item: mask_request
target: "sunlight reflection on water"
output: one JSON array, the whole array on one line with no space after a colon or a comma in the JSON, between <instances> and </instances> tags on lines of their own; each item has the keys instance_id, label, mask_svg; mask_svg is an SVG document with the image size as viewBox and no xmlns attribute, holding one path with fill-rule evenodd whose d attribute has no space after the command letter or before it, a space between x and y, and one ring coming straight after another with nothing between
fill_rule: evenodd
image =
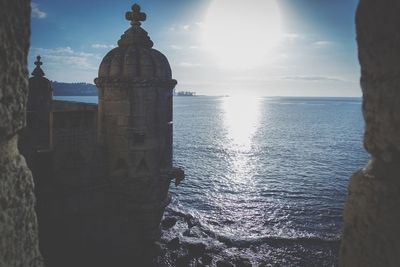
<instances>
[{"instance_id":1,"label":"sunlight reflection on water","mask_svg":"<svg viewBox=\"0 0 400 267\"><path fill-rule=\"evenodd\" d=\"M260 99L256 97L246 97L234 96L223 98L221 103L224 114L224 123L228 133L228 139L230 143L228 145L232 146L231 149L242 152L249 152L252 144L252 139L259 125L260 111Z\"/></svg>"},{"instance_id":2,"label":"sunlight reflection on water","mask_svg":"<svg viewBox=\"0 0 400 267\"><path fill-rule=\"evenodd\" d=\"M183 165L188 177L181 188L173 190L175 198L169 208L191 214L199 220L202 228L216 236L218 241L223 240L238 247L250 257L271 259L271 245L280 244L277 251L297 251L286 255L295 255L299 258L307 259L308 265L299 264L297 260L285 258L284 266L332 266L336 260L341 228L342 209L346 193L347 180L353 171L366 162L366 154L362 147L362 131L363 123L360 106L360 100L356 100L359 105L354 105L354 99L259 98L247 96L180 98L175 99L174 122L174 153L175 161ZM242 244L251 247L243 249Z\"/></svg>"},{"instance_id":3,"label":"sunlight reflection on water","mask_svg":"<svg viewBox=\"0 0 400 267\"><path fill-rule=\"evenodd\" d=\"M224 126L226 130L226 141L224 145L230 156L230 162L231 171L230 175L226 177L229 180L227 184L233 191L239 192L243 189L242 185L247 185L252 181L252 177L256 168L252 159L254 154L253 150L256 144L254 144L254 136L259 127L261 114L260 107L260 103L261 99L257 97L247 96L233 96L231 97L223 98L221 102L221 109L224 115L223 120Z\"/></svg>"}]
</instances>

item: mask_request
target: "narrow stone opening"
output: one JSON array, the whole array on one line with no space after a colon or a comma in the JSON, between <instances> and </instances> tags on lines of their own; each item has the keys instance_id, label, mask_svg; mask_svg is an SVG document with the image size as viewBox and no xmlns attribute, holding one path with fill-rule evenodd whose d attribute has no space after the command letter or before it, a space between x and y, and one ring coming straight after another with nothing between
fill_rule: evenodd
<instances>
[{"instance_id":1,"label":"narrow stone opening","mask_svg":"<svg viewBox=\"0 0 400 267\"><path fill-rule=\"evenodd\" d=\"M171 200L169 193L170 178L183 179L183 171L172 167L172 97L165 98L167 125L162 121L155 122L148 118L158 112L148 109L157 98L158 89L172 90L176 83L171 77L171 69L165 56L153 49L153 43L141 24L147 17L136 3L126 15L132 26L122 35L117 47L104 57L96 81L103 103L93 104L52 100L52 91L41 67L41 59L37 59L28 97L26 61L29 45L30 1L9 1L0 4L0 54L4 55L0 71L5 78L1 80L0 115L0 228L3 232L0 236L0 265L9 266L80 266L125 266L128 262L150 267L160 253L176 266L234 266L251 266L256 260L243 257L240 253L245 250L268 255L267 262L279 263L280 256L303 267L310 262L297 252L317 247L329 252L337 251L338 239L293 235L289 230L283 238L275 238L270 231L285 229L284 221L280 220L291 207L304 205L298 212L304 218L330 219L341 208L329 206L321 216L315 216L314 204L343 192L343 188L327 190L325 195L309 195L317 201L302 203L302 193L311 188L323 188L324 184L311 178L308 170L298 175L305 178L300 188L287 188L278 192L281 197L278 202L270 201L277 188L257 192L260 187L272 186L257 179L261 158L249 156L255 150L252 143L260 129L252 130L252 125L261 123L266 114L271 118L278 108L277 102L264 107L261 102L242 98L221 100L220 110L223 126L207 133L210 142L219 141L219 145L206 147L188 141L202 141L195 135L197 126L211 119L208 112L217 106L209 103L202 113L192 110L189 120L196 120L191 130L181 135L184 145L192 145L193 155L183 154L179 157L194 171L204 170L207 183L216 185L198 201L190 191L183 191L188 203L192 203L203 216L198 217L172 209L161 223L164 234L183 226L188 228L177 238L164 238L161 245L153 242L160 237L160 224L165 208ZM400 262L399 223L400 188L398 178L400 171L399 110L400 96L398 91L399 59L399 3L362 0L359 5L356 18L358 50L361 67L361 82L365 123L365 147L371 156L371 162L351 176L345 211L339 266L398 266ZM280 170L296 167L296 163L312 154L317 159L312 164L319 165L325 160L323 150L333 150L341 146L351 147L352 140L343 145L340 126L332 136L324 130L329 123L320 118L318 128L313 128L305 121L277 132L263 133L270 139L312 137L297 145L299 152L285 151L287 144L280 144L278 156L268 167L280 166ZM289 118L310 119L323 109L308 108L309 113L294 108L272 122L277 125ZM241 238L253 232L230 235L222 230L249 226L262 224L263 238ZM234 256L227 261L207 243L199 240L215 240ZM230 175L218 175L221 167L211 151L219 152L221 158L228 158ZM331 119L344 119L349 103L330 109ZM315 230L318 225L295 221L289 214L288 219L299 229ZM267 211L261 221L257 221L260 212L252 201L260 194L264 201L255 200ZM322 136L334 138L329 148L310 139ZM124 96L133 95L130 90L134 90L140 101L127 105ZM32 13L43 19L46 15L32 2ZM201 165L193 166L186 160L194 155L201 159ZM295 178L284 171L279 177L288 184ZM133 47L140 60L122 55ZM204 210L210 202L202 206L202 199L213 201L217 209ZM271 157L275 148L267 144L264 158ZM18 149L18 133L20 137L19 146L32 172L33 177ZM35 212L34 179L36 187L38 226ZM315 106L327 105L326 101L319 100L311 104ZM344 162L355 158L348 150ZM316 77L289 77L299 80L316 79ZM44 90L33 96L34 86ZM128 172L128 166L138 166L135 172ZM240 199L246 192L254 199ZM284 99L293 107L297 100ZM182 67L199 67L186 62ZM309 253L310 257L318 259L318 253ZM185 106L197 105L188 99ZM143 135L131 134L136 131L146 131ZM187 31L192 26L184 25L181 30ZM248 103L237 110L237 103ZM216 176L226 181L219 185ZM263 251L256 245L267 244ZM238 203L247 207L243 213ZM333 227L320 222L319 227ZM214 220L216 212L222 220ZM244 112L255 116L242 117ZM121 113L124 120L115 120ZM315 45L327 45L322 40ZM290 202L285 202L285 196L290 196ZM327 178L326 183L338 182ZM39 253L38 240L44 260ZM23 133L26 118L28 126ZM293 165L285 165L288 159ZM173 188L172 194L180 193Z\"/></svg>"}]
</instances>

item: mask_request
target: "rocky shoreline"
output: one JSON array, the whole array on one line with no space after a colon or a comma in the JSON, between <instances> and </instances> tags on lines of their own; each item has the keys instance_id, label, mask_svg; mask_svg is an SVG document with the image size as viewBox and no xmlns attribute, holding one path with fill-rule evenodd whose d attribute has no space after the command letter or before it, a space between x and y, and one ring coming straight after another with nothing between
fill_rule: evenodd
<instances>
[{"instance_id":1,"label":"rocky shoreline","mask_svg":"<svg viewBox=\"0 0 400 267\"><path fill-rule=\"evenodd\" d=\"M157 257L155 262L155 266L160 267L200 267L204 266L217 267L243 267L258 266L262 267L271 266L338 266L338 253L340 244L340 240L323 240L315 238L286 239L272 238L262 238L258 240L247 240L240 237L236 239L232 239L219 235L204 227L198 219L191 215L178 212L167 208L165 216L161 223L162 233L160 241L156 245Z\"/></svg>"},{"instance_id":2,"label":"rocky shoreline","mask_svg":"<svg viewBox=\"0 0 400 267\"><path fill-rule=\"evenodd\" d=\"M218 241L216 241L201 229L198 220L189 215L181 217L173 216L167 216L162 220L161 225L163 232L161 240L157 245L159 248L159 256L156 265L162 267L172 266L181 267L187 267L191 266L196 267L208 266L225 267L249 267L254 266L250 259L241 256L233 255L230 257L223 256L224 245ZM182 230L186 228L183 232L177 233L177 229ZM176 228L175 231L171 228ZM215 244L216 242L221 244Z\"/></svg>"},{"instance_id":3,"label":"rocky shoreline","mask_svg":"<svg viewBox=\"0 0 400 267\"><path fill-rule=\"evenodd\" d=\"M338 253L340 244L340 240L323 240L315 238L286 239L272 238L261 238L257 240L247 240L240 237L236 239L232 239L219 235L204 227L200 221L192 215L178 212L168 208L161 224L162 234L160 241L156 243L156 256L155 266L160 267L200 267L204 266L217 267L245 267L256 266L260 267L275 266L338 266Z\"/></svg>"}]
</instances>

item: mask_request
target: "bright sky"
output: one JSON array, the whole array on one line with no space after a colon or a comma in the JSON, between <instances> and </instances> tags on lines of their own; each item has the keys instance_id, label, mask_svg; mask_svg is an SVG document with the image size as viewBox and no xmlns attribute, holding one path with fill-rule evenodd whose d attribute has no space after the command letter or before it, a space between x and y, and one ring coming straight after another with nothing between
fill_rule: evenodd
<instances>
[{"instance_id":1,"label":"bright sky","mask_svg":"<svg viewBox=\"0 0 400 267\"><path fill-rule=\"evenodd\" d=\"M238 94L271 96L360 96L359 73L355 35L354 17L357 0L163 0L137 0L148 19L141 26L147 31L155 44L154 48L162 52L168 57L173 73L173 77L178 80L177 90L194 91L198 94L215 95L233 95ZM121 35L130 26L124 16L134 2L126 0L113 1L109 0L90 1L86 0L34 0L32 4L32 19L31 48L29 58L29 67L32 72L35 55L40 54L44 63L43 68L49 79L64 82L93 82L101 60L107 52L115 46Z\"/></svg>"}]
</instances>

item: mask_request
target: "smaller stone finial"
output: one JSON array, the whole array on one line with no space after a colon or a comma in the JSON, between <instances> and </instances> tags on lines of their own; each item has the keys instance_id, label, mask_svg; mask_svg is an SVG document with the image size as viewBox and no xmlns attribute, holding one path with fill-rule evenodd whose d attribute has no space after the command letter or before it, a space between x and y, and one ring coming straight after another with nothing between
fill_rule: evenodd
<instances>
[{"instance_id":1,"label":"smaller stone finial","mask_svg":"<svg viewBox=\"0 0 400 267\"><path fill-rule=\"evenodd\" d=\"M45 76L45 74L41 68L41 64L42 66L43 64L41 61L41 56L39 55L35 58L37 59L34 63L36 66L32 73L33 76L41 77Z\"/></svg>"},{"instance_id":2,"label":"smaller stone finial","mask_svg":"<svg viewBox=\"0 0 400 267\"><path fill-rule=\"evenodd\" d=\"M141 9L139 5L135 3L131 8L132 11L130 12L126 12L125 17L127 20L131 21L131 25L134 26L140 26L141 24L140 20L141 21L145 21L146 19L146 14L140 11Z\"/></svg>"},{"instance_id":3,"label":"smaller stone finial","mask_svg":"<svg viewBox=\"0 0 400 267\"><path fill-rule=\"evenodd\" d=\"M38 60L33 63L37 66L40 66L44 64L39 60L41 60L41 56L39 55L36 57L37 59Z\"/></svg>"}]
</instances>

